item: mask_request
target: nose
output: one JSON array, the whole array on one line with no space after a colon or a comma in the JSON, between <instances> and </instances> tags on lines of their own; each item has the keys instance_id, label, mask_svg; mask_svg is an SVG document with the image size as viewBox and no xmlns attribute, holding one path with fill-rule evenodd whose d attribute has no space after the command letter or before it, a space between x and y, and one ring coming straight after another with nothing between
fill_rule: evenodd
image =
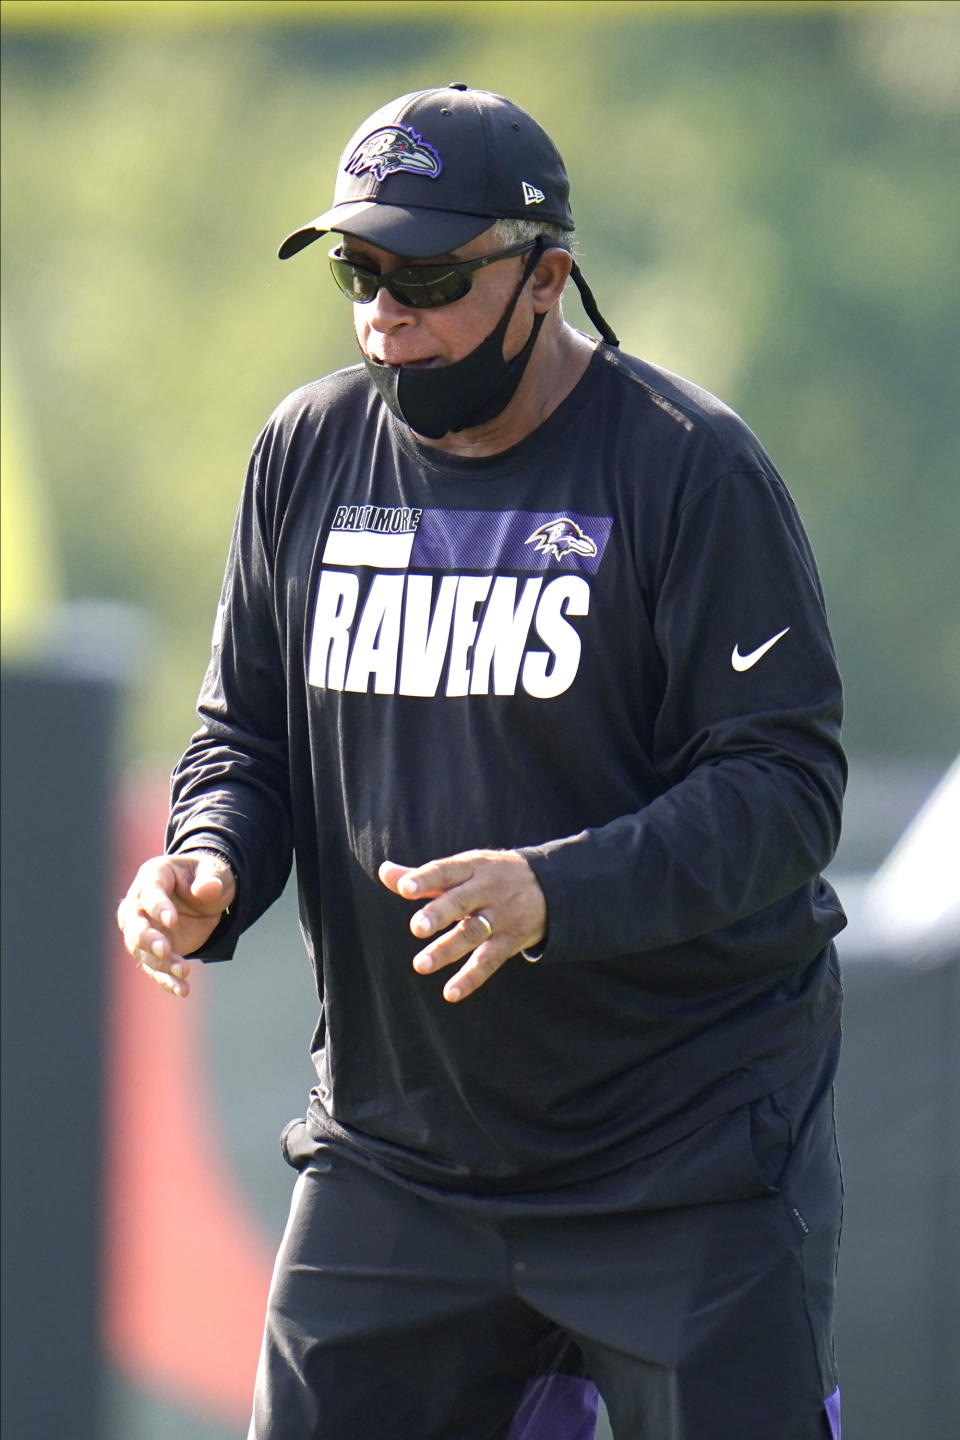
<instances>
[{"instance_id":1,"label":"nose","mask_svg":"<svg viewBox=\"0 0 960 1440\"><path fill-rule=\"evenodd\" d=\"M382 334L389 334L399 328L415 324L416 320L413 312L394 298L386 286L381 286L373 300L358 309L369 328Z\"/></svg>"}]
</instances>

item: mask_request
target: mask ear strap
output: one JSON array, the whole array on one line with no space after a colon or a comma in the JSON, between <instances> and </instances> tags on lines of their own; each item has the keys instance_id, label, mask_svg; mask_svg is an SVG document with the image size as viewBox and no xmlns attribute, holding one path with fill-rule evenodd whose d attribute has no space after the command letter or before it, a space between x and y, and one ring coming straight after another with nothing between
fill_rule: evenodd
<instances>
[{"instance_id":1,"label":"mask ear strap","mask_svg":"<svg viewBox=\"0 0 960 1440\"><path fill-rule=\"evenodd\" d=\"M526 284L535 269L544 248L543 237L538 236L534 242L525 267L513 297L493 333L502 332L501 341L508 327ZM533 335L535 336L539 328L538 319L541 323L544 317L542 313L534 323Z\"/></svg>"},{"instance_id":2,"label":"mask ear strap","mask_svg":"<svg viewBox=\"0 0 960 1440\"><path fill-rule=\"evenodd\" d=\"M571 276L579 292L586 313L600 333L604 341L617 349L620 343L618 338L601 314L594 297L577 264L573 260L571 272Z\"/></svg>"},{"instance_id":3,"label":"mask ear strap","mask_svg":"<svg viewBox=\"0 0 960 1440\"><path fill-rule=\"evenodd\" d=\"M538 236L534 242L518 287L518 297L537 265L545 247L542 235Z\"/></svg>"}]
</instances>

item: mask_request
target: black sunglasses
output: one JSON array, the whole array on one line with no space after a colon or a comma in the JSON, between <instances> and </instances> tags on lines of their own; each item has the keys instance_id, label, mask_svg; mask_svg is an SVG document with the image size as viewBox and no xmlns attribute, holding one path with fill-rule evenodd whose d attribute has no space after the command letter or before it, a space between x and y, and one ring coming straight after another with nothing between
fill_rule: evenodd
<instances>
[{"instance_id":1,"label":"black sunglasses","mask_svg":"<svg viewBox=\"0 0 960 1440\"><path fill-rule=\"evenodd\" d=\"M332 273L340 290L355 303L366 304L373 301L381 288L385 286L393 298L403 305L412 308L438 308L458 301L470 291L474 272L494 262L523 254L540 245L538 238L472 260L406 265L384 274L344 258L339 245L329 252Z\"/></svg>"}]
</instances>

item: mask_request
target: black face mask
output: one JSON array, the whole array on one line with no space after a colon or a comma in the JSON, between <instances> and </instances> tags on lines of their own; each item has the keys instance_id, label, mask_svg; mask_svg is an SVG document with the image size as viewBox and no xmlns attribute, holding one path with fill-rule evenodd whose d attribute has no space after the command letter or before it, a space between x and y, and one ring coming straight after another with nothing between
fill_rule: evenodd
<instances>
[{"instance_id":1,"label":"black face mask","mask_svg":"<svg viewBox=\"0 0 960 1440\"><path fill-rule=\"evenodd\" d=\"M519 385L546 314L536 314L527 343L510 362L503 357L503 341L523 289L537 262L543 245L538 241L531 253L519 285L496 327L480 344L459 361L441 367L420 369L386 365L363 357L368 374L389 410L417 433L431 439L486 423L504 411Z\"/></svg>"}]
</instances>

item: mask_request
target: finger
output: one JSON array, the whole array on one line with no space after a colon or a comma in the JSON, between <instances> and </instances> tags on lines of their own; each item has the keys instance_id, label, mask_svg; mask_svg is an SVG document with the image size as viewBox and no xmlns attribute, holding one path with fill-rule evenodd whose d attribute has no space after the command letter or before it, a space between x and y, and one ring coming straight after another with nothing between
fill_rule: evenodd
<instances>
[{"instance_id":1,"label":"finger","mask_svg":"<svg viewBox=\"0 0 960 1440\"><path fill-rule=\"evenodd\" d=\"M396 878L396 892L405 898L412 899L427 896L436 896L470 879L473 874L476 861L472 855L445 858L429 862L423 866L410 868Z\"/></svg>"},{"instance_id":2,"label":"finger","mask_svg":"<svg viewBox=\"0 0 960 1440\"><path fill-rule=\"evenodd\" d=\"M131 954L140 962L163 966L168 965L173 957L172 947L168 938L165 934L146 925L138 927L132 925L127 943Z\"/></svg>"},{"instance_id":3,"label":"finger","mask_svg":"<svg viewBox=\"0 0 960 1440\"><path fill-rule=\"evenodd\" d=\"M439 866L449 862L432 862L429 866L417 867L404 866L392 861L383 861L378 869L378 875L382 883L395 893L406 899L411 899L427 895L437 895L442 893L446 887L439 879Z\"/></svg>"},{"instance_id":4,"label":"finger","mask_svg":"<svg viewBox=\"0 0 960 1440\"><path fill-rule=\"evenodd\" d=\"M190 886L190 894L204 905L217 906L226 906L230 904L235 892L236 884L232 869L226 862L213 855L201 854L197 859L196 866Z\"/></svg>"},{"instance_id":5,"label":"finger","mask_svg":"<svg viewBox=\"0 0 960 1440\"><path fill-rule=\"evenodd\" d=\"M485 944L475 950L468 961L444 986L443 997L447 1002L456 1003L478 990L505 963L509 956L503 953L503 945Z\"/></svg>"},{"instance_id":6,"label":"finger","mask_svg":"<svg viewBox=\"0 0 960 1440\"><path fill-rule=\"evenodd\" d=\"M182 973L177 975L158 968L147 960L138 961L138 968L161 989L179 998L185 998L190 992L190 987L185 976L189 973L189 967L174 965L174 969L180 969Z\"/></svg>"},{"instance_id":7,"label":"finger","mask_svg":"<svg viewBox=\"0 0 960 1440\"><path fill-rule=\"evenodd\" d=\"M164 933L154 928L148 916L125 900L117 917L122 916L122 933L124 945L128 952L136 958L138 952L160 955L164 951L155 949L156 945L164 946L168 943Z\"/></svg>"},{"instance_id":8,"label":"finger","mask_svg":"<svg viewBox=\"0 0 960 1440\"><path fill-rule=\"evenodd\" d=\"M135 941L128 945L131 954L138 964L148 966L152 969L169 973L181 978L189 972L189 963L174 949L169 937L163 933L146 927L141 930Z\"/></svg>"},{"instance_id":9,"label":"finger","mask_svg":"<svg viewBox=\"0 0 960 1440\"><path fill-rule=\"evenodd\" d=\"M147 966L154 970L172 974L179 979L189 973L189 963L174 948L170 938L167 934L144 926L135 937L131 937L128 948L135 961L142 966Z\"/></svg>"},{"instance_id":10,"label":"finger","mask_svg":"<svg viewBox=\"0 0 960 1440\"><path fill-rule=\"evenodd\" d=\"M426 974L453 964L491 940L490 928L475 913L462 918L458 924L419 953L414 959L413 964L418 973Z\"/></svg>"},{"instance_id":11,"label":"finger","mask_svg":"<svg viewBox=\"0 0 960 1440\"><path fill-rule=\"evenodd\" d=\"M410 926L411 932L419 938L426 939L459 922L465 923L474 921L475 913L483 909L481 891L467 883L455 887L434 898L411 917ZM474 935L479 930L475 944L489 937L489 933L481 920L468 926Z\"/></svg>"},{"instance_id":12,"label":"finger","mask_svg":"<svg viewBox=\"0 0 960 1440\"><path fill-rule=\"evenodd\" d=\"M378 876L381 882L389 889L395 893L400 894L399 883L404 877L412 873L414 867L405 866L385 859L378 868Z\"/></svg>"},{"instance_id":13,"label":"finger","mask_svg":"<svg viewBox=\"0 0 960 1440\"><path fill-rule=\"evenodd\" d=\"M144 877L137 886L136 899L137 908L147 916L154 924L171 929L177 921L177 912L172 897L172 884L169 888L156 877Z\"/></svg>"}]
</instances>

